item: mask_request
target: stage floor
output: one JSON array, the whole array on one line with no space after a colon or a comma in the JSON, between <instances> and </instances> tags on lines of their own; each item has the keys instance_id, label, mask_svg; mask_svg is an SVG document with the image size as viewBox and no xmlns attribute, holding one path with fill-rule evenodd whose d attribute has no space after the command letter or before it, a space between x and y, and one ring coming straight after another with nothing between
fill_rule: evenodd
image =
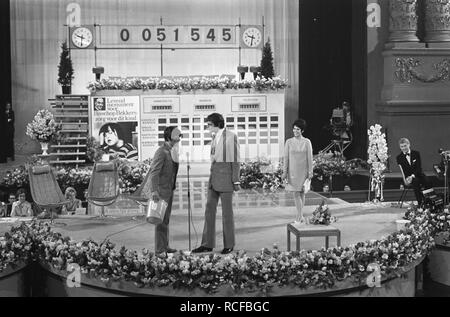
<instances>
[{"instance_id":1,"label":"stage floor","mask_svg":"<svg viewBox=\"0 0 450 317\"><path fill-rule=\"evenodd\" d=\"M99 242L110 236L109 239L115 243L117 247L125 246L130 249L140 251L143 247L154 251L154 225L146 223L142 217L134 217L128 216L102 219L79 216L75 218L65 217L57 220L66 226L58 226L53 229L77 240L91 238ZM235 210L236 244L235 250L245 250L250 254L255 254L265 247L271 248L276 243L281 250L286 250L286 225L295 219L295 207L259 207L257 208L239 208ZM404 215L405 209L393 208L386 204L382 207L368 204L352 204L343 203L330 205L330 209L333 215L338 217L338 221L332 225L341 230L341 236L343 246L371 239L378 239L391 233L396 230L395 220L400 219ZM188 250L188 219L187 212L174 211L170 220L170 246L179 250ZM192 248L200 246L204 220L203 210L193 209ZM324 246L324 238L302 238L301 243L302 249L317 249ZM217 245L214 251L218 252L223 248L221 214L221 210L219 209L216 222L217 236ZM316 206L305 206L305 216L310 215ZM330 238L330 247L336 244L335 238ZM7 225L3 224L0 227L4 231Z\"/></svg>"}]
</instances>

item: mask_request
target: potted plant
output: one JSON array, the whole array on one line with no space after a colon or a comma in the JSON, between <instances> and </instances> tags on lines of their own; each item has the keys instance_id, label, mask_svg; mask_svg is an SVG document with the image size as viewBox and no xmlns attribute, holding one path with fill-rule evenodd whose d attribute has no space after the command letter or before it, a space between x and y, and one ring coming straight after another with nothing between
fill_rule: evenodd
<instances>
[{"instance_id":1,"label":"potted plant","mask_svg":"<svg viewBox=\"0 0 450 317\"><path fill-rule=\"evenodd\" d=\"M42 151L42 155L48 155L48 148L49 142L56 138L59 134L61 128L59 124L57 124L52 113L46 109L38 111L31 123L28 123L26 130L26 134L32 139L36 140L40 142Z\"/></svg>"},{"instance_id":2,"label":"potted plant","mask_svg":"<svg viewBox=\"0 0 450 317\"><path fill-rule=\"evenodd\" d=\"M72 61L70 57L69 50L66 42L63 42L61 46L60 62L58 66L58 82L62 87L62 94L71 94L71 84L74 77L74 71Z\"/></svg>"},{"instance_id":3,"label":"potted plant","mask_svg":"<svg viewBox=\"0 0 450 317\"><path fill-rule=\"evenodd\" d=\"M262 58L260 67L260 71L261 77L267 78L267 79L275 77L274 76L273 55L270 43L270 39L268 39L264 46L262 54Z\"/></svg>"}]
</instances>

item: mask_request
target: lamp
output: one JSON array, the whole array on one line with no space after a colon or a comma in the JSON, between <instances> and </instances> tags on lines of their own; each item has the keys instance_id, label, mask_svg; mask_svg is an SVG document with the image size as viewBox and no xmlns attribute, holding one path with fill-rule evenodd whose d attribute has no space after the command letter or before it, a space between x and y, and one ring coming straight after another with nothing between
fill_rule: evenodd
<instances>
[{"instance_id":1,"label":"lamp","mask_svg":"<svg viewBox=\"0 0 450 317\"><path fill-rule=\"evenodd\" d=\"M259 73L260 73L261 68L258 66L251 66L250 68L250 72L253 73L254 80L256 80L256 77L257 79Z\"/></svg>"},{"instance_id":2,"label":"lamp","mask_svg":"<svg viewBox=\"0 0 450 317\"><path fill-rule=\"evenodd\" d=\"M92 68L92 71L95 75L95 77L97 81L100 80L100 75L104 73L104 67L96 67Z\"/></svg>"},{"instance_id":3,"label":"lamp","mask_svg":"<svg viewBox=\"0 0 450 317\"><path fill-rule=\"evenodd\" d=\"M237 70L240 75L242 81L245 77L245 73L248 72L248 66L243 66L241 65L237 67Z\"/></svg>"}]
</instances>

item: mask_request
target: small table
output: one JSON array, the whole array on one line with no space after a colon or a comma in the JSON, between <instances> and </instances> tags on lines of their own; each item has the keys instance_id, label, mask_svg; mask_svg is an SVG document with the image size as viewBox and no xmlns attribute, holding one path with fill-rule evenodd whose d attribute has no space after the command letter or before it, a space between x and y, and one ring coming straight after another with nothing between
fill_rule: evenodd
<instances>
[{"instance_id":1,"label":"small table","mask_svg":"<svg viewBox=\"0 0 450 317\"><path fill-rule=\"evenodd\" d=\"M287 225L287 251L291 251L291 232L296 236L296 250L299 251L300 249L300 237L308 237L325 236L325 246L328 250L329 242L329 236L336 236L337 240L337 246L340 246L341 242L341 235L340 230L334 227L325 225L320 225L298 224L291 223Z\"/></svg>"}]
</instances>

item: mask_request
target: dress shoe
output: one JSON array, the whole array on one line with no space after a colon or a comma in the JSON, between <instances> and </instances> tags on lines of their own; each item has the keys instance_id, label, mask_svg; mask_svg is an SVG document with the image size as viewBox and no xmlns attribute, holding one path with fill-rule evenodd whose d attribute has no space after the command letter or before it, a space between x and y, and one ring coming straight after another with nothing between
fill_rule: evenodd
<instances>
[{"instance_id":1,"label":"dress shoe","mask_svg":"<svg viewBox=\"0 0 450 317\"><path fill-rule=\"evenodd\" d=\"M203 246L201 246L197 248L192 250L192 253L199 253L206 252L210 252L214 249Z\"/></svg>"},{"instance_id":2,"label":"dress shoe","mask_svg":"<svg viewBox=\"0 0 450 317\"><path fill-rule=\"evenodd\" d=\"M173 249L169 247L166 249L166 253L175 253L178 251L175 249Z\"/></svg>"},{"instance_id":3,"label":"dress shoe","mask_svg":"<svg viewBox=\"0 0 450 317\"><path fill-rule=\"evenodd\" d=\"M233 248L224 248L221 252L221 254L228 254L232 252L233 250Z\"/></svg>"}]
</instances>

